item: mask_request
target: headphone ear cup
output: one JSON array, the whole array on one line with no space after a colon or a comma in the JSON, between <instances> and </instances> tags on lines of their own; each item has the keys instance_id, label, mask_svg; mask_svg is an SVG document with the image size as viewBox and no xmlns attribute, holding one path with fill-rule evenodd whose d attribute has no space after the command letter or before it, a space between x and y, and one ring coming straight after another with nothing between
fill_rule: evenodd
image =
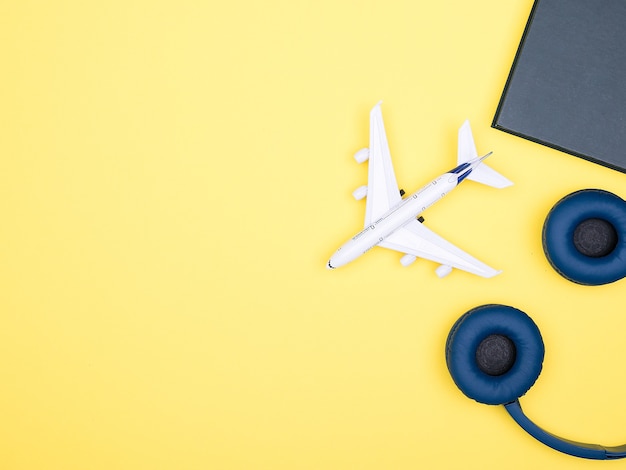
<instances>
[{"instance_id":1,"label":"headphone ear cup","mask_svg":"<svg viewBox=\"0 0 626 470\"><path fill-rule=\"evenodd\" d=\"M523 312L513 307L495 304L479 306L467 312L453 325L446 342L446 363L453 380L459 389L467 396L481 403L496 405L509 403L524 395L535 382L541 372L544 355L544 345L538 328L531 318Z\"/></svg>"},{"instance_id":2,"label":"headphone ear cup","mask_svg":"<svg viewBox=\"0 0 626 470\"><path fill-rule=\"evenodd\" d=\"M599 285L614 282L626 276L626 208L626 201L612 193L597 189L587 189L574 192L566 196L556 203L548 214L544 223L542 234L542 241L544 252L550 264L560 275L573 282L585 285Z\"/></svg>"}]
</instances>

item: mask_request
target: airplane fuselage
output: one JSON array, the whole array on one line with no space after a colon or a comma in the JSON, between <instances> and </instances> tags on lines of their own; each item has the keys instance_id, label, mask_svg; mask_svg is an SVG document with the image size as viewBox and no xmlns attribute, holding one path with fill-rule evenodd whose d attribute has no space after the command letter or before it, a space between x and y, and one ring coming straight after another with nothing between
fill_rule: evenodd
<instances>
[{"instance_id":1,"label":"airplane fuselage","mask_svg":"<svg viewBox=\"0 0 626 470\"><path fill-rule=\"evenodd\" d=\"M429 207L442 198L459 184L459 174L453 173L445 173L409 196L403 199L380 218L366 227L340 247L330 259L328 263L328 268L333 269L344 265L354 260L382 242L398 229L411 221Z\"/></svg>"}]
</instances>

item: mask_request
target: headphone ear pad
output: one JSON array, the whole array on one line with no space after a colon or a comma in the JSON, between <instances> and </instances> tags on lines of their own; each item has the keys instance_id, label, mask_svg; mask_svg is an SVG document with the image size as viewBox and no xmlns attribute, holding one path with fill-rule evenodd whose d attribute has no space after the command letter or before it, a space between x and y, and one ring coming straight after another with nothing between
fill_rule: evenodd
<instances>
[{"instance_id":1,"label":"headphone ear pad","mask_svg":"<svg viewBox=\"0 0 626 470\"><path fill-rule=\"evenodd\" d=\"M481 403L495 405L509 403L524 395L535 382L541 372L545 349L539 329L530 317L523 312L510 306L498 305L483 305L466 312L453 326L446 341L446 363L453 380L459 389L467 396ZM492 337L507 338L513 346L513 358L508 370L497 374L487 373L480 363L479 349Z\"/></svg>"},{"instance_id":2,"label":"headphone ear pad","mask_svg":"<svg viewBox=\"0 0 626 470\"><path fill-rule=\"evenodd\" d=\"M597 189L585 189L569 194L556 203L547 216L543 227L542 238L543 248L548 261L557 272L570 281L585 285L600 285L614 282L626 276L626 205L626 201L612 193ZM600 248L599 252L588 251L587 248Z\"/></svg>"}]
</instances>

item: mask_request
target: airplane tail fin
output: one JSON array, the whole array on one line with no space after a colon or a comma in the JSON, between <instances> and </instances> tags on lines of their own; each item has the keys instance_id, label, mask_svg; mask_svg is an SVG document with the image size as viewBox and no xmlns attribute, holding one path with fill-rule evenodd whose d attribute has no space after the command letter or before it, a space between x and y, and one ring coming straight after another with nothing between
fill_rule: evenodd
<instances>
[{"instance_id":1,"label":"airplane tail fin","mask_svg":"<svg viewBox=\"0 0 626 470\"><path fill-rule=\"evenodd\" d=\"M480 163L466 178L496 188L503 188L513 184L511 181L484 163ZM461 164L478 158L476 149L470 125L467 119L458 131L458 147L457 164Z\"/></svg>"}]
</instances>

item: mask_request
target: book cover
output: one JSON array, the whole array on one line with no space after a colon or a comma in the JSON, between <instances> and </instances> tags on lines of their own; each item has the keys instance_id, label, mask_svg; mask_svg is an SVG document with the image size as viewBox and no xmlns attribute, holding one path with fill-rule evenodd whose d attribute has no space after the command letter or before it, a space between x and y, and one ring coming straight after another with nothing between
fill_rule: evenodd
<instances>
[{"instance_id":1,"label":"book cover","mask_svg":"<svg viewBox=\"0 0 626 470\"><path fill-rule=\"evenodd\" d=\"M626 2L622 0L536 0L534 4L493 121L493 127L626 173L626 36Z\"/></svg>"}]
</instances>

